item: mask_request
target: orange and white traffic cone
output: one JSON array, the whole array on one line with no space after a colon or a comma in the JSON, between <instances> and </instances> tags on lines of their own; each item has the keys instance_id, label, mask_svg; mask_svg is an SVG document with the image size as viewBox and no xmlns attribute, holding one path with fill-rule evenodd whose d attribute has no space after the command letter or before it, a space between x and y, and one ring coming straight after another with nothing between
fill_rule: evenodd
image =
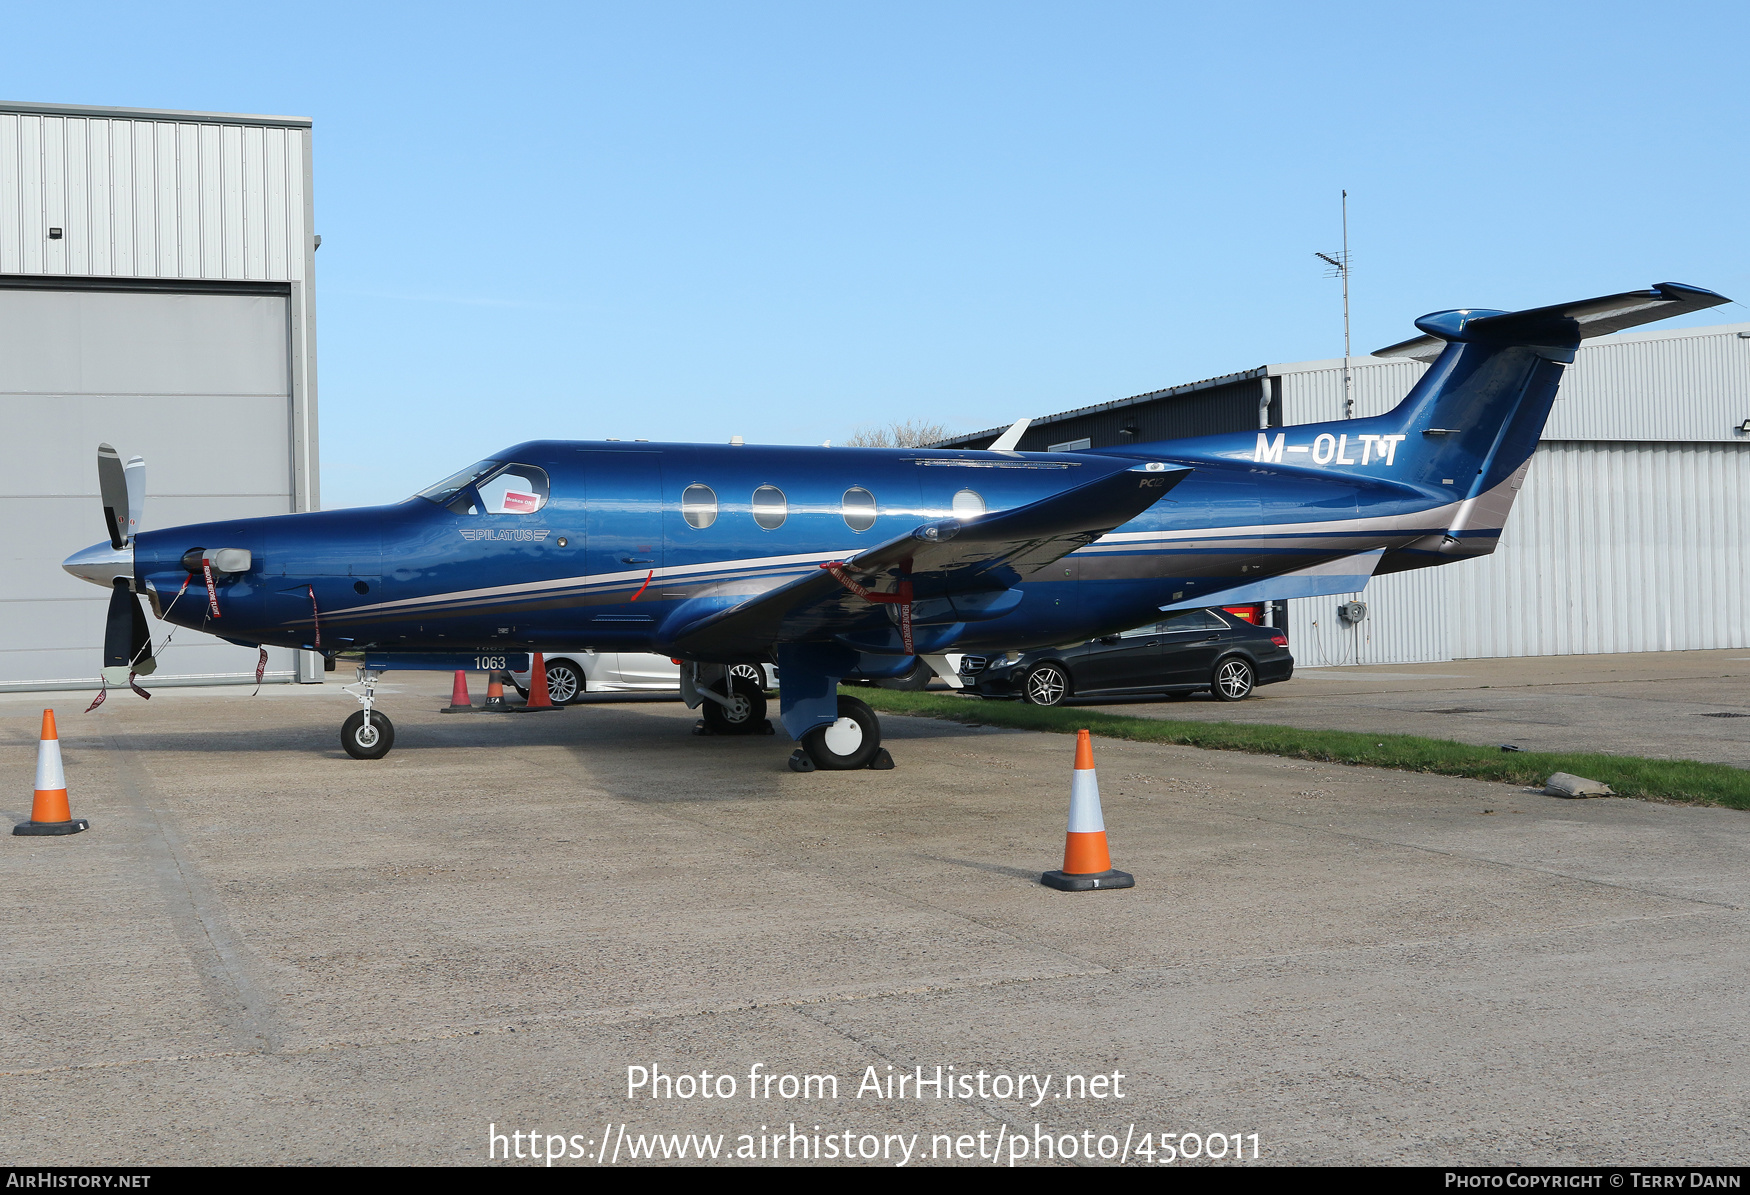
<instances>
[{"instance_id":1,"label":"orange and white traffic cone","mask_svg":"<svg viewBox=\"0 0 1750 1195\"><path fill-rule=\"evenodd\" d=\"M1092 754L1089 730L1078 730L1063 870L1043 873L1042 884L1061 890L1076 891L1134 887L1134 878L1131 874L1113 869L1109 853Z\"/></svg>"},{"instance_id":2,"label":"orange and white traffic cone","mask_svg":"<svg viewBox=\"0 0 1750 1195\"><path fill-rule=\"evenodd\" d=\"M12 834L24 836L47 836L72 834L88 829L87 819L75 819L71 816L55 719L52 709L44 709L42 722L31 820L14 826Z\"/></svg>"},{"instance_id":3,"label":"orange and white traffic cone","mask_svg":"<svg viewBox=\"0 0 1750 1195\"><path fill-rule=\"evenodd\" d=\"M480 712L508 712L509 707L505 704L501 672L494 671L489 674L489 680L484 704Z\"/></svg>"},{"instance_id":4,"label":"orange and white traffic cone","mask_svg":"<svg viewBox=\"0 0 1750 1195\"><path fill-rule=\"evenodd\" d=\"M529 688L526 703L520 707L513 707L516 712L541 712L562 709L551 701L545 670L543 653L532 653Z\"/></svg>"},{"instance_id":5,"label":"orange and white traffic cone","mask_svg":"<svg viewBox=\"0 0 1750 1195\"><path fill-rule=\"evenodd\" d=\"M454 674L451 703L440 712L450 713L463 712L477 712L471 701L471 697L468 691L464 670L456 670Z\"/></svg>"}]
</instances>

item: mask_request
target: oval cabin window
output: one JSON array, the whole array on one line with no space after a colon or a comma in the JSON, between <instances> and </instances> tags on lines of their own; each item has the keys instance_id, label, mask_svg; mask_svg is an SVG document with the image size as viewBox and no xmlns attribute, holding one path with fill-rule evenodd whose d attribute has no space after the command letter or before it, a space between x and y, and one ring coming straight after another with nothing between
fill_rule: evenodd
<instances>
[{"instance_id":1,"label":"oval cabin window","mask_svg":"<svg viewBox=\"0 0 1750 1195\"><path fill-rule=\"evenodd\" d=\"M968 518L982 515L986 509L983 499L976 491L965 489L955 494L952 501L952 514L958 518Z\"/></svg>"},{"instance_id":2,"label":"oval cabin window","mask_svg":"<svg viewBox=\"0 0 1750 1195\"><path fill-rule=\"evenodd\" d=\"M718 508L717 497L711 487L701 484L691 484L682 493L682 514L687 524L696 529L704 529L712 525L717 518Z\"/></svg>"},{"instance_id":3,"label":"oval cabin window","mask_svg":"<svg viewBox=\"0 0 1750 1195\"><path fill-rule=\"evenodd\" d=\"M752 499L752 509L756 523L763 529L774 530L782 526L787 516L787 501L783 492L775 486L763 485L754 492Z\"/></svg>"},{"instance_id":4,"label":"oval cabin window","mask_svg":"<svg viewBox=\"0 0 1750 1195\"><path fill-rule=\"evenodd\" d=\"M844 520L851 530L858 532L867 530L874 525L877 515L875 499L871 492L861 487L854 487L844 492L842 503L842 513Z\"/></svg>"}]
</instances>

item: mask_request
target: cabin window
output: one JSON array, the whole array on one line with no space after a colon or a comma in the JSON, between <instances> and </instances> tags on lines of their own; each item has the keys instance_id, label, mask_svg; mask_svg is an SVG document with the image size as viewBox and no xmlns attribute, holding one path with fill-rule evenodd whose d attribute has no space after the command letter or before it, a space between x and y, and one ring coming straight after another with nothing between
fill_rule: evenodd
<instances>
[{"instance_id":1,"label":"cabin window","mask_svg":"<svg viewBox=\"0 0 1750 1195\"><path fill-rule=\"evenodd\" d=\"M952 502L952 514L958 518L971 518L985 513L986 509L983 499L976 491L964 489L954 495Z\"/></svg>"},{"instance_id":2,"label":"cabin window","mask_svg":"<svg viewBox=\"0 0 1750 1195\"><path fill-rule=\"evenodd\" d=\"M683 490L681 506L683 517L688 525L697 529L709 528L715 521L718 514L718 503L716 494L708 485L694 483Z\"/></svg>"},{"instance_id":3,"label":"cabin window","mask_svg":"<svg viewBox=\"0 0 1750 1195\"><path fill-rule=\"evenodd\" d=\"M858 532L866 531L875 524L877 513L875 499L871 492L861 487L853 487L844 492L842 503L842 517L851 530Z\"/></svg>"},{"instance_id":4,"label":"cabin window","mask_svg":"<svg viewBox=\"0 0 1750 1195\"><path fill-rule=\"evenodd\" d=\"M544 470L525 464L510 463L475 486L486 513L523 515L538 512L546 505L549 495L549 481Z\"/></svg>"},{"instance_id":5,"label":"cabin window","mask_svg":"<svg viewBox=\"0 0 1750 1195\"><path fill-rule=\"evenodd\" d=\"M752 508L755 521L763 529L774 530L782 526L787 517L787 500L782 490L770 485L763 485L754 491L752 498Z\"/></svg>"}]
</instances>

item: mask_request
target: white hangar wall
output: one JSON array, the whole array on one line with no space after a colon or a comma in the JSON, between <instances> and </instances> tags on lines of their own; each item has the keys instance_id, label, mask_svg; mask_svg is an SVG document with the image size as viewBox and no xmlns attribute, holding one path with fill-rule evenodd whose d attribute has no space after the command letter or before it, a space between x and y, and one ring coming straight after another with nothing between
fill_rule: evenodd
<instances>
[{"instance_id":1,"label":"white hangar wall","mask_svg":"<svg viewBox=\"0 0 1750 1195\"><path fill-rule=\"evenodd\" d=\"M318 509L310 121L304 118L0 103L0 409L10 436L0 481L0 690L96 687L108 596L58 567L66 555L104 538L94 454L99 440L147 460L146 527ZM187 629L179 630L150 683L253 681L257 652ZM321 679L319 656L270 650L268 679ZM151 619L155 644L172 629Z\"/></svg>"},{"instance_id":2,"label":"white hangar wall","mask_svg":"<svg viewBox=\"0 0 1750 1195\"><path fill-rule=\"evenodd\" d=\"M1290 641L1302 667L1360 663L1389 664L1467 658L1750 647L1750 437L1737 430L1750 415L1750 323L1617 336L1584 345L1566 375L1533 464L1496 552L1489 557L1376 578L1360 594L1289 602ZM1341 360L1270 367L1288 425L1340 419L1343 407ZM1427 367L1415 362L1357 357L1351 369L1358 417L1382 413L1402 398ZM1335 612L1352 595L1368 604L1368 616L1352 627Z\"/></svg>"}]
</instances>

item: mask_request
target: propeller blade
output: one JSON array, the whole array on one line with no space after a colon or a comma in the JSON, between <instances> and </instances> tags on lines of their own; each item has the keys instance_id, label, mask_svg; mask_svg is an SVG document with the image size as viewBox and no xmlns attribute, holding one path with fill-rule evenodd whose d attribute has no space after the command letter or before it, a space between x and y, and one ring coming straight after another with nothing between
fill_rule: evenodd
<instances>
[{"instance_id":1,"label":"propeller blade","mask_svg":"<svg viewBox=\"0 0 1750 1195\"><path fill-rule=\"evenodd\" d=\"M136 456L129 460L124 468L128 505L127 539L130 543L143 529L143 511L146 493L145 463L142 457Z\"/></svg>"},{"instance_id":2,"label":"propeller blade","mask_svg":"<svg viewBox=\"0 0 1750 1195\"><path fill-rule=\"evenodd\" d=\"M156 662L152 655L150 630L140 598L130 596L132 615L130 654L130 669L141 677L155 672Z\"/></svg>"},{"instance_id":3,"label":"propeller blade","mask_svg":"<svg viewBox=\"0 0 1750 1195\"><path fill-rule=\"evenodd\" d=\"M141 615L126 578L117 578L112 588L107 617L105 635L103 676L106 683L118 687L127 685L132 654L136 618Z\"/></svg>"},{"instance_id":4,"label":"propeller blade","mask_svg":"<svg viewBox=\"0 0 1750 1195\"><path fill-rule=\"evenodd\" d=\"M108 443L99 443L97 461L101 500L112 547L119 550L125 546L126 521L128 516L128 487L124 469L116 450Z\"/></svg>"}]
</instances>

